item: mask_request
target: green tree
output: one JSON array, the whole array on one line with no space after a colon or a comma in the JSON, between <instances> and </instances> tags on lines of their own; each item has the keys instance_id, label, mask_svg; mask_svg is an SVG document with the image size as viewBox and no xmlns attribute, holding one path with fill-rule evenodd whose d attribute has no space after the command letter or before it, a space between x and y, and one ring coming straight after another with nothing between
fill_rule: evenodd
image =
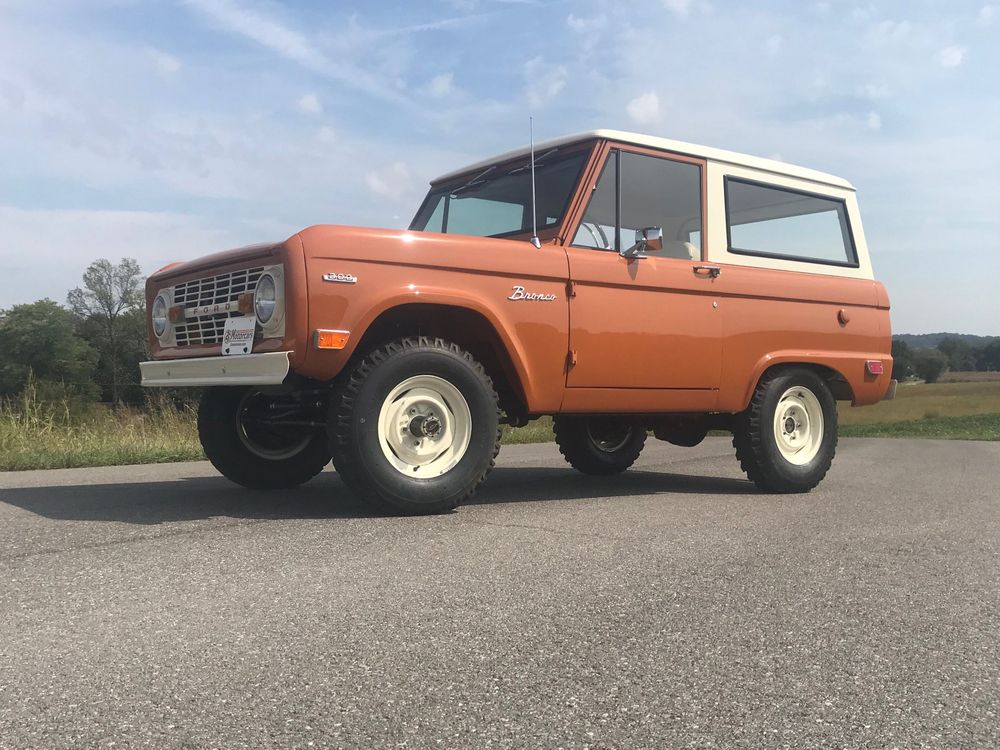
<instances>
[{"instance_id":1,"label":"green tree","mask_svg":"<svg viewBox=\"0 0 1000 750\"><path fill-rule=\"evenodd\" d=\"M921 349L915 351L913 360L914 368L916 375L928 383L935 383L940 377L948 368L948 357L943 353L936 349Z\"/></svg>"},{"instance_id":2,"label":"green tree","mask_svg":"<svg viewBox=\"0 0 1000 750\"><path fill-rule=\"evenodd\" d=\"M81 321L80 331L92 344L99 354L98 377L107 397L114 403L119 403L123 394L122 387L135 381L135 371L145 351L145 337L143 281L140 268L136 260L124 257L117 265L104 258L90 264L83 276L83 287L72 290L68 296L69 305ZM143 334L139 343L137 331L141 328Z\"/></svg>"},{"instance_id":3,"label":"green tree","mask_svg":"<svg viewBox=\"0 0 1000 750\"><path fill-rule=\"evenodd\" d=\"M23 389L32 373L36 379L55 383L64 382L72 392L92 398L96 396L97 390L92 378L98 356L89 343L75 334L76 319L72 313L50 299L43 299L33 303L18 305L0 314L0 392L4 395L11 395Z\"/></svg>"},{"instance_id":4,"label":"green tree","mask_svg":"<svg viewBox=\"0 0 1000 750\"><path fill-rule=\"evenodd\" d=\"M970 371L976 369L976 358L973 348L966 342L954 337L950 337L944 339L938 343L937 349L947 357L950 371Z\"/></svg>"},{"instance_id":5,"label":"green tree","mask_svg":"<svg viewBox=\"0 0 1000 750\"><path fill-rule=\"evenodd\" d=\"M979 348L976 353L977 361L977 369L984 371L1000 371L1000 339L997 339Z\"/></svg>"},{"instance_id":6,"label":"green tree","mask_svg":"<svg viewBox=\"0 0 1000 750\"><path fill-rule=\"evenodd\" d=\"M900 381L906 380L914 375L913 349L908 345L906 341L893 339L892 344L892 348L893 364L891 377Z\"/></svg>"}]
</instances>

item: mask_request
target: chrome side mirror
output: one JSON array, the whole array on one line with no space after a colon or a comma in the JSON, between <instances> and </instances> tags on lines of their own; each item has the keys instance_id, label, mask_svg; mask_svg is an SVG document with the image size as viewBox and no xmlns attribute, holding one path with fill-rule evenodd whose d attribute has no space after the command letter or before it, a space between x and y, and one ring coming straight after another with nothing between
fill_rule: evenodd
<instances>
[{"instance_id":1,"label":"chrome side mirror","mask_svg":"<svg viewBox=\"0 0 1000 750\"><path fill-rule=\"evenodd\" d=\"M641 259L646 257L645 253L648 251L656 252L662 250L663 245L662 240L663 232L661 227L647 227L635 231L635 244L631 247L620 251L621 256L628 259Z\"/></svg>"}]
</instances>

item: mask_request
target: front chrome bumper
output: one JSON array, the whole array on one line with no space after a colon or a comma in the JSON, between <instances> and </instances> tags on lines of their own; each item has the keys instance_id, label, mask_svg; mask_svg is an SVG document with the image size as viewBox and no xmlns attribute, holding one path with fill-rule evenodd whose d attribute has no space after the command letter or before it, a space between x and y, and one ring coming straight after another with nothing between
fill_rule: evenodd
<instances>
[{"instance_id":1,"label":"front chrome bumper","mask_svg":"<svg viewBox=\"0 0 1000 750\"><path fill-rule=\"evenodd\" d=\"M146 387L173 387L235 385L274 385L281 384L289 372L291 352L273 352L235 356L221 356L198 358L149 361L141 363L142 385Z\"/></svg>"}]
</instances>

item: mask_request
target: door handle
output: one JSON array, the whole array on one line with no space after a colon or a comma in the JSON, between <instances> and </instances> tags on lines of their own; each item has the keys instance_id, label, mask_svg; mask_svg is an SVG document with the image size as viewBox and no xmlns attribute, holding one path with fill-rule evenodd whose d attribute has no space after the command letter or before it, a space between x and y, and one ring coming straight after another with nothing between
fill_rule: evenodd
<instances>
[{"instance_id":1,"label":"door handle","mask_svg":"<svg viewBox=\"0 0 1000 750\"><path fill-rule=\"evenodd\" d=\"M710 265L695 265L693 268L693 272L697 275L712 278L717 278L721 273L722 267Z\"/></svg>"}]
</instances>

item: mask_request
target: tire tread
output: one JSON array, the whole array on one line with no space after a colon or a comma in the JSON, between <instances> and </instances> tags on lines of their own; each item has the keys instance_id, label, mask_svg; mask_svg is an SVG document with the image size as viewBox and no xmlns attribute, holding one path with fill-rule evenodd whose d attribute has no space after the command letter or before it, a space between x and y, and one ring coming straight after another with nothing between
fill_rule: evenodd
<instances>
[{"instance_id":1,"label":"tire tread","mask_svg":"<svg viewBox=\"0 0 1000 750\"><path fill-rule=\"evenodd\" d=\"M335 400L335 412L330 423L330 442L335 467L345 484L359 495L374 508L385 513L427 514L447 512L470 499L477 491L493 468L500 449L502 431L499 425L501 416L498 397L492 381L481 364L467 351L456 344L438 337L412 336L391 341L370 351L360 358L338 387ZM401 508L385 500L367 481L359 464L359 458L350 436L355 406L361 389L377 368L394 356L413 350L446 352L462 359L491 396L495 406L498 424L493 451L487 468L475 484L459 497L425 506Z\"/></svg>"}]
</instances>

